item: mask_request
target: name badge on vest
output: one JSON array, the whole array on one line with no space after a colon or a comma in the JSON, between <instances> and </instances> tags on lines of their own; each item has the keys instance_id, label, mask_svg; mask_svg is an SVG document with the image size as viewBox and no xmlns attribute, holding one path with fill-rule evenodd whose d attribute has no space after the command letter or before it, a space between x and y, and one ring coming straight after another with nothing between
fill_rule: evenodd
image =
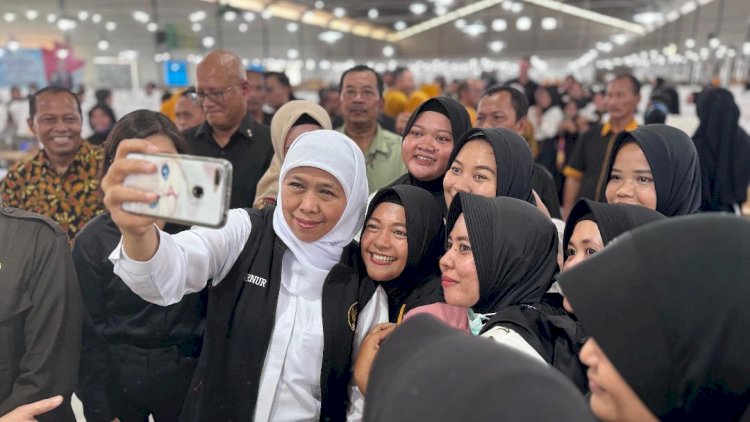
<instances>
[{"instance_id":1,"label":"name badge on vest","mask_svg":"<svg viewBox=\"0 0 750 422\"><path fill-rule=\"evenodd\" d=\"M245 277L244 280L249 283L256 285L260 287L265 288L267 284L267 280L264 278L251 274L248 273Z\"/></svg>"}]
</instances>

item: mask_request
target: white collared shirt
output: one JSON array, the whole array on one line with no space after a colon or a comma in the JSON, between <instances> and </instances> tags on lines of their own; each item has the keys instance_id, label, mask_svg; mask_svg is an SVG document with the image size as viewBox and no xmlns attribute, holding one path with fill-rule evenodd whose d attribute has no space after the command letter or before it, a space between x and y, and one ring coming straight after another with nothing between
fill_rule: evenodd
<instances>
[{"instance_id":1,"label":"white collared shirt","mask_svg":"<svg viewBox=\"0 0 750 422\"><path fill-rule=\"evenodd\" d=\"M322 286L301 285L292 268L300 265L288 250L282 260L281 282L273 332L262 371L254 421L299 421L320 419L321 401L320 380L323 351L323 334L321 298ZM123 252L121 242L108 258L114 263L114 272L137 294L147 301L164 306L179 302L184 294L201 291L212 278L214 286L226 276L236 261L249 237L253 225L246 210L230 210L226 225L220 229L195 228L172 235L160 231L159 248L150 261L140 262L132 260ZM363 339L375 324L388 321L387 296L378 291L358 316L353 348L354 358ZM349 420L361 419L364 398L352 380L350 396Z\"/></svg>"}]
</instances>

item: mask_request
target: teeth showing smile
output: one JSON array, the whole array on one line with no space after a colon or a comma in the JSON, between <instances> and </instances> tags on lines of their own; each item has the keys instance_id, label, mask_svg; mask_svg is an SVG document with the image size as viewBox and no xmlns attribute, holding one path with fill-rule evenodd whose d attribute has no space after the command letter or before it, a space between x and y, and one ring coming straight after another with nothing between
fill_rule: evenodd
<instances>
[{"instance_id":1,"label":"teeth showing smile","mask_svg":"<svg viewBox=\"0 0 750 422\"><path fill-rule=\"evenodd\" d=\"M57 136L52 138L52 140L56 142L64 142L69 140L71 138L67 136Z\"/></svg>"},{"instance_id":2,"label":"teeth showing smile","mask_svg":"<svg viewBox=\"0 0 750 422\"><path fill-rule=\"evenodd\" d=\"M373 260L387 262L392 262L396 260L396 258L383 255L382 255L371 253L371 256Z\"/></svg>"},{"instance_id":3,"label":"teeth showing smile","mask_svg":"<svg viewBox=\"0 0 750 422\"><path fill-rule=\"evenodd\" d=\"M434 162L435 160L435 159L428 157L427 157L420 155L415 155L415 159L419 161L428 162Z\"/></svg>"}]
</instances>

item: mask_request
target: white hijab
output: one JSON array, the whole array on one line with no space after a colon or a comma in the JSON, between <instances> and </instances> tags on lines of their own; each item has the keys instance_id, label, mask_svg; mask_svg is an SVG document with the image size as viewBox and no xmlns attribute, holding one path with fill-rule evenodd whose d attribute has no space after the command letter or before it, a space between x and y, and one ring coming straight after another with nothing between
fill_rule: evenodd
<instances>
[{"instance_id":1,"label":"white hijab","mask_svg":"<svg viewBox=\"0 0 750 422\"><path fill-rule=\"evenodd\" d=\"M366 210L368 192L364 156L360 148L344 134L331 130L317 130L302 134L293 143L282 164L279 180L279 206L275 209L273 217L273 227L276 234L286 245L300 263L327 272L339 261L344 247L350 243L363 224ZM326 171L338 180L345 192L347 203L340 219L332 230L315 242L303 242L295 236L282 214L284 185L283 181L289 171L299 167L312 167Z\"/></svg>"}]
</instances>

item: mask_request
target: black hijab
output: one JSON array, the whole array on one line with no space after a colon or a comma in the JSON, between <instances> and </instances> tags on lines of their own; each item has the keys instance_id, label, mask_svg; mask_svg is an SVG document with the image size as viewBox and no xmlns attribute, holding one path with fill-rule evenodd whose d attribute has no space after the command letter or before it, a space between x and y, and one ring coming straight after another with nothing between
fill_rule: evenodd
<instances>
[{"instance_id":1,"label":"black hijab","mask_svg":"<svg viewBox=\"0 0 750 422\"><path fill-rule=\"evenodd\" d=\"M580 221L586 219L593 219L598 226L602 239L603 245L607 245L611 241L623 233L645 224L664 219L663 215L656 211L643 207L634 205L601 203L584 198L578 201L574 206L567 220L563 237L563 248L566 249L576 225ZM591 214L594 218L585 218Z\"/></svg>"},{"instance_id":2,"label":"black hijab","mask_svg":"<svg viewBox=\"0 0 750 422\"><path fill-rule=\"evenodd\" d=\"M497 169L497 183L496 196L504 196L516 198L533 204L535 203L532 192L532 174L534 170L534 163L530 149L526 141L513 131L502 128L481 129L475 128L469 130L462 135L455 144L448 163L453 162L464 145L473 140L482 139L489 143L494 152Z\"/></svg>"},{"instance_id":3,"label":"black hijab","mask_svg":"<svg viewBox=\"0 0 750 422\"><path fill-rule=\"evenodd\" d=\"M642 150L651 168L653 175L657 199L656 210L668 217L697 213L701 199L701 179L698 155L695 147L689 136L680 130L663 124L653 124L640 127L634 131L621 133L617 138L611 155L608 174L610 174L618 151L624 144L635 141Z\"/></svg>"},{"instance_id":4,"label":"black hijab","mask_svg":"<svg viewBox=\"0 0 750 422\"><path fill-rule=\"evenodd\" d=\"M447 117L451 124L451 131L454 142L459 139L462 133L471 128L471 122L470 117L464 106L457 101L446 97L434 97L422 103L412 114L407 122L403 132L405 138L419 115L423 112L428 111L437 112ZM422 181L415 178L409 173L402 176L393 181L388 187L399 185L411 185L420 187L430 192L437 197L443 198L443 179L445 171L442 176L430 181Z\"/></svg>"},{"instance_id":5,"label":"black hijab","mask_svg":"<svg viewBox=\"0 0 750 422\"><path fill-rule=\"evenodd\" d=\"M369 381L363 419L369 422L392 421L481 421L485 420L534 421L552 420L564 422L594 421L582 396L574 386L555 370L509 347L453 329L429 315L416 315L397 328L383 343L373 365Z\"/></svg>"},{"instance_id":6,"label":"black hijab","mask_svg":"<svg viewBox=\"0 0 750 422\"><path fill-rule=\"evenodd\" d=\"M750 399L750 341L750 314L747 303L750 292L750 222L728 215L698 215L657 222L625 234L603 251L560 275L559 282L588 333L592 335L615 367L648 408L661 420L739 420L744 413L747 418Z\"/></svg>"},{"instance_id":7,"label":"black hijab","mask_svg":"<svg viewBox=\"0 0 750 422\"><path fill-rule=\"evenodd\" d=\"M458 218L463 212L474 257L480 288L480 300L471 308L478 313L487 313L496 312L502 308L541 302L542 297L552 284L554 275L557 270L557 232L554 224L533 205L515 198L503 197L488 198L460 192L453 200L448 214L446 232L450 233Z\"/></svg>"},{"instance_id":8,"label":"black hijab","mask_svg":"<svg viewBox=\"0 0 750 422\"><path fill-rule=\"evenodd\" d=\"M370 217L377 206L384 202L393 202L403 206L406 218L408 253L407 261L403 272L394 280L376 283L383 287L387 294L389 303L389 320L395 323L402 308L405 304L404 314L415 307L443 301L442 290L438 276L439 274L438 261L443 252L443 230L441 209L436 206L434 197L426 190L413 186L400 185L390 188L383 188L377 192L370 203L365 220L365 228Z\"/></svg>"},{"instance_id":9,"label":"black hijab","mask_svg":"<svg viewBox=\"0 0 750 422\"><path fill-rule=\"evenodd\" d=\"M712 211L733 211L733 204L744 203L747 198L747 187L750 181L750 137L739 125L740 111L730 91L722 88L711 88L700 95L697 104L697 113L701 123L693 137L700 160L702 195L701 209Z\"/></svg>"}]
</instances>

